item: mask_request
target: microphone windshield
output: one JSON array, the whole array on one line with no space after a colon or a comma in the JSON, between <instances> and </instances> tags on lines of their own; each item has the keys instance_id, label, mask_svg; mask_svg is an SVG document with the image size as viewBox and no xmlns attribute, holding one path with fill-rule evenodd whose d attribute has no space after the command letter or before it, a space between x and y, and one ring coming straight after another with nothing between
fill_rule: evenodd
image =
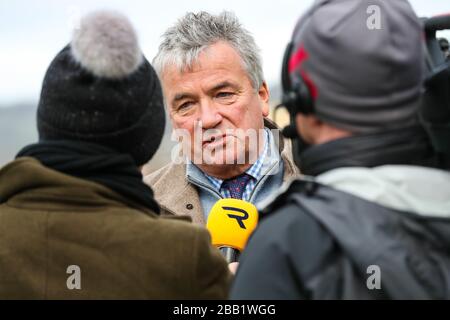
<instances>
[{"instance_id":1,"label":"microphone windshield","mask_svg":"<svg viewBox=\"0 0 450 320\"><path fill-rule=\"evenodd\" d=\"M207 223L207 228L210 232L212 239L212 244L218 247L230 247L240 251L243 250L249 237L256 227L258 220L258 213L256 207L252 204L243 200L233 199L221 199L214 205L210 212Z\"/></svg>"}]
</instances>

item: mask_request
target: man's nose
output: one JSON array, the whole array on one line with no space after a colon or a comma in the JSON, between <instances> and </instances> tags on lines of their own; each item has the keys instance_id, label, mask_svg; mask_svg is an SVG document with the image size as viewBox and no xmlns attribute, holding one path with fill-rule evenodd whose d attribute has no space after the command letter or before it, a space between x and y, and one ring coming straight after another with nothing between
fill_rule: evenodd
<instances>
[{"instance_id":1,"label":"man's nose","mask_svg":"<svg viewBox=\"0 0 450 320\"><path fill-rule=\"evenodd\" d=\"M207 102L207 101L202 103L200 113L201 111L200 118L197 120L201 121L204 129L208 129L215 128L219 125L223 118L221 114L219 113L217 108L215 107L213 102Z\"/></svg>"}]
</instances>

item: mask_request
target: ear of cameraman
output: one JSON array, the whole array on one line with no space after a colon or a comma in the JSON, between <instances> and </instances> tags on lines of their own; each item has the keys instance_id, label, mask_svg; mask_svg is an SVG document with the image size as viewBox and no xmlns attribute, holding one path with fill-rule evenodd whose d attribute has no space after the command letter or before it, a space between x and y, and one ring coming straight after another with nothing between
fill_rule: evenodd
<instances>
[{"instance_id":1,"label":"ear of cameraman","mask_svg":"<svg viewBox=\"0 0 450 320\"><path fill-rule=\"evenodd\" d=\"M371 1L350 0L317 1L313 7L299 22L292 37L292 49L286 62L289 84L284 93L298 133L311 146L298 155L301 171L307 176L293 182L260 213L261 223L251 238L241 258L231 297L237 299L449 299L449 283L442 280L450 277L450 173L433 168L433 152L428 138L417 119L423 76L423 45L421 26L408 1L379 1L375 7Z\"/></svg>"}]
</instances>

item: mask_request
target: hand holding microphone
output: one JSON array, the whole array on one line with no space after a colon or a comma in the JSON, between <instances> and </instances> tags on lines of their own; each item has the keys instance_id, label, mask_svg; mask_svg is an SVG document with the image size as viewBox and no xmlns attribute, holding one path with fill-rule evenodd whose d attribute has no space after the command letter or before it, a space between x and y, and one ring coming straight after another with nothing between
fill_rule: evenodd
<instances>
[{"instance_id":1,"label":"hand holding microphone","mask_svg":"<svg viewBox=\"0 0 450 320\"><path fill-rule=\"evenodd\" d=\"M243 200L233 199L220 199L213 207L210 212L207 223L207 229L210 231L213 245L219 248L227 261L229 263L238 261L239 255L244 249L249 237L256 227L258 220L258 213L256 207L252 204Z\"/></svg>"}]
</instances>

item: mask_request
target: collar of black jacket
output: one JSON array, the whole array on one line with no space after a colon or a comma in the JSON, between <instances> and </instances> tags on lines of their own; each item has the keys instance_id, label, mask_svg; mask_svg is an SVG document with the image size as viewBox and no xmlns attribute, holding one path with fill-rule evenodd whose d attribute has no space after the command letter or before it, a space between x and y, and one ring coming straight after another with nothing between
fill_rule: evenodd
<instances>
[{"instance_id":1,"label":"collar of black jacket","mask_svg":"<svg viewBox=\"0 0 450 320\"><path fill-rule=\"evenodd\" d=\"M422 127L416 126L417 127L404 128L377 133L353 136L336 140L324 144L308 147L300 156L300 169L303 174L312 176L316 176L333 169L344 167L374 167L389 164L418 165L434 166L433 151L431 145L427 136Z\"/></svg>"}]
</instances>

